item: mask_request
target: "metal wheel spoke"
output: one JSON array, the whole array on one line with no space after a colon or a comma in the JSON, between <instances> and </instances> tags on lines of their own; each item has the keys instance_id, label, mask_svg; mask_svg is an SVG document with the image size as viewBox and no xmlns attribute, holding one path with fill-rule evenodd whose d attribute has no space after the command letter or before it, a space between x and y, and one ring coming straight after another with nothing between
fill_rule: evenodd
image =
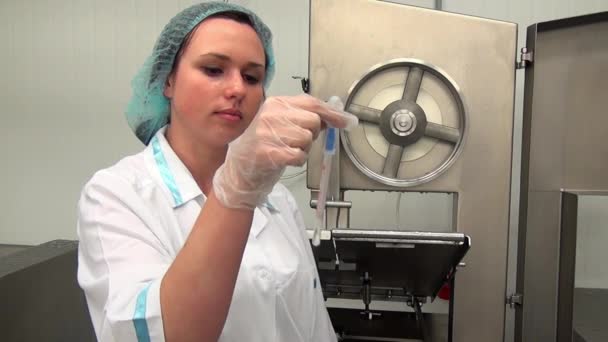
<instances>
[{"instance_id":1,"label":"metal wheel spoke","mask_svg":"<svg viewBox=\"0 0 608 342\"><path fill-rule=\"evenodd\" d=\"M460 132L458 129L451 127L434 123L428 122L425 131L425 136L435 138L453 143L457 143L460 138Z\"/></svg>"},{"instance_id":2,"label":"metal wheel spoke","mask_svg":"<svg viewBox=\"0 0 608 342\"><path fill-rule=\"evenodd\" d=\"M402 98L404 100L415 103L417 99L419 92L424 73L423 69L416 67L411 67L408 73L403 93Z\"/></svg>"},{"instance_id":3,"label":"metal wheel spoke","mask_svg":"<svg viewBox=\"0 0 608 342\"><path fill-rule=\"evenodd\" d=\"M346 111L351 113L358 117L359 120L377 124L379 123L382 111L369 107L359 105L355 104L350 104Z\"/></svg>"},{"instance_id":4,"label":"metal wheel spoke","mask_svg":"<svg viewBox=\"0 0 608 342\"><path fill-rule=\"evenodd\" d=\"M383 175L388 177L395 178L399 169L400 164L402 156L404 149L402 146L390 144L389 147L382 173Z\"/></svg>"}]
</instances>

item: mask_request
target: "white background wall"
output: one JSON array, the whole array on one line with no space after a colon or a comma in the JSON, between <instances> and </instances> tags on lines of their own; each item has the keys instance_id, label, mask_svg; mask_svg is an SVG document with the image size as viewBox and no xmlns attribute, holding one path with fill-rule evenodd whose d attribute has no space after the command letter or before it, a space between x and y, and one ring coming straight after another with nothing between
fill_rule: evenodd
<instances>
[{"instance_id":1,"label":"white background wall","mask_svg":"<svg viewBox=\"0 0 608 342\"><path fill-rule=\"evenodd\" d=\"M0 4L0 38L7 46L0 58L0 95L4 107L0 129L0 152L3 157L0 184L4 196L0 196L0 244L36 244L58 238L75 239L76 204L81 187L95 171L112 164L122 157L138 151L143 147L131 133L122 115L130 94L130 79L151 49L158 34L166 22L178 11L197 1L191 0L106 0L70 1L2 0ZM262 16L273 30L278 63L277 74L269 91L269 95L288 95L301 93L300 84L290 76L308 74L308 1L298 0L278 1L232 0L249 7ZM443 194L413 195L404 195L400 206L402 221L398 224L419 229L446 230L450 223L451 197ZM364 192L347 194L358 206L352 217L353 224L362 227L374 226L388 228L396 225L396 194ZM286 181L301 205L308 223L312 225L312 212L307 205L309 195L303 175ZM433 7L433 1L410 1L420 6ZM386 219L379 222L370 212ZM297 173L300 169L292 168L286 174Z\"/></svg>"},{"instance_id":2,"label":"white background wall","mask_svg":"<svg viewBox=\"0 0 608 342\"><path fill-rule=\"evenodd\" d=\"M82 186L95 170L111 165L121 157L138 151L143 147L131 133L122 115L130 93L129 80L151 49L155 39L167 20L181 9L195 2L191 0L0 0L0 41L3 45L0 61L0 98L2 105L0 131L0 190L0 244L36 244L58 238L75 239L75 206ZM273 95L287 95L300 93L299 83L291 79L291 75L307 75L308 33L308 0L235 0L259 13L274 31L278 66L277 75L269 92ZM387 227L399 225L415 229L445 230L450 224L451 197L442 194L406 195L401 202L401 222L395 222L396 194L367 192L347 194L356 204L352 219L353 226L366 227L374 226ZM443 10L519 23L519 47L524 46L526 27L532 23L588 13L608 10L608 0L442 0ZM587 262L606 258L602 244L591 245L602 233L604 244L608 239L606 200L582 200L581 213L585 213L583 240L590 243L589 251L579 257ZM511 245L516 241L516 233L521 131L521 112L523 72L518 70L514 141L513 198ZM307 222L312 225L312 211L306 206L309 198L304 176L286 180L304 210ZM581 283L608 286L608 276L593 277L581 270ZM392 1L432 8L438 2L430 0ZM290 168L289 175L300 171ZM596 269L594 265L580 269Z\"/></svg>"},{"instance_id":3,"label":"white background wall","mask_svg":"<svg viewBox=\"0 0 608 342\"><path fill-rule=\"evenodd\" d=\"M588 288L608 288L608 267L605 262L608 260L608 197L604 196L580 196L579 201L577 232L577 242L575 276L575 287Z\"/></svg>"}]
</instances>

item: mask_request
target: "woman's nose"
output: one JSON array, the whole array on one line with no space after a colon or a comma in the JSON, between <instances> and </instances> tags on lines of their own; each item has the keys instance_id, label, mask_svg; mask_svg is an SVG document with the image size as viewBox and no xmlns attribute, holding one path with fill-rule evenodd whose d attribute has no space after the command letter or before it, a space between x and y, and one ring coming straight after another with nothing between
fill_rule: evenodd
<instances>
[{"instance_id":1,"label":"woman's nose","mask_svg":"<svg viewBox=\"0 0 608 342\"><path fill-rule=\"evenodd\" d=\"M246 90L246 85L244 80L240 73L234 73L229 76L227 80L227 84L225 90L225 96L228 98L235 98L239 99L245 96Z\"/></svg>"}]
</instances>

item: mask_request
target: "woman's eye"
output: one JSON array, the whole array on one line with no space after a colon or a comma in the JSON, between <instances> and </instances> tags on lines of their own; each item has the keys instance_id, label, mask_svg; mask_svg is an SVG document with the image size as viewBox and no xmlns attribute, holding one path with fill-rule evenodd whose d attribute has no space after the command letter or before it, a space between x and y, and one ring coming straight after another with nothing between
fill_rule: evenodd
<instances>
[{"instance_id":1,"label":"woman's eye","mask_svg":"<svg viewBox=\"0 0 608 342\"><path fill-rule=\"evenodd\" d=\"M222 69L217 67L203 67L203 72L209 76L218 76L222 74Z\"/></svg>"},{"instance_id":2,"label":"woman's eye","mask_svg":"<svg viewBox=\"0 0 608 342\"><path fill-rule=\"evenodd\" d=\"M243 77L247 83L254 85L254 84L258 84L260 82L258 77L251 75L247 75L246 73Z\"/></svg>"}]
</instances>

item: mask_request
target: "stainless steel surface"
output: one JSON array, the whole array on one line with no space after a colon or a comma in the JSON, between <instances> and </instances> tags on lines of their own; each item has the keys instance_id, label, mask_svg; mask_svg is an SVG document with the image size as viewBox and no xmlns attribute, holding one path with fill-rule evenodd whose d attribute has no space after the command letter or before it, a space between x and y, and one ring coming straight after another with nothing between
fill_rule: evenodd
<instances>
[{"instance_id":1,"label":"stainless steel surface","mask_svg":"<svg viewBox=\"0 0 608 342\"><path fill-rule=\"evenodd\" d=\"M391 341L400 342L409 341L416 342L421 341L422 334L419 330L416 321L415 313L391 312L383 312L380 319L366 320L362 318L361 310L357 310L340 308L329 308L329 314L340 336L338 340L342 342L352 341L385 342ZM426 342L441 341L439 340L424 340ZM427 329L431 329L430 325Z\"/></svg>"},{"instance_id":2,"label":"stainless steel surface","mask_svg":"<svg viewBox=\"0 0 608 342\"><path fill-rule=\"evenodd\" d=\"M559 265L557 301L557 329L556 333L558 342L572 342L573 330L573 306L575 282L575 271L576 259L577 237L578 205L578 196L570 193L562 192L561 205L560 231L559 236Z\"/></svg>"},{"instance_id":3,"label":"stainless steel surface","mask_svg":"<svg viewBox=\"0 0 608 342\"><path fill-rule=\"evenodd\" d=\"M361 121L365 121L378 124L380 119L381 111L376 109L363 106L355 104L351 104L349 107L349 111L353 114L357 116Z\"/></svg>"},{"instance_id":4,"label":"stainless steel surface","mask_svg":"<svg viewBox=\"0 0 608 342\"><path fill-rule=\"evenodd\" d=\"M329 284L361 286L361 276L368 273L372 279L371 283L374 288L382 291L389 289L401 288L409 295L434 298L439 290L450 274L455 269L469 249L469 239L466 235L458 233L437 233L363 230L342 230L332 230L332 241L324 241L315 254L317 261L323 260L330 261L337 257L340 263L348 263L356 266L351 272L337 272L334 268L327 270L320 269L320 276L323 284Z\"/></svg>"},{"instance_id":5,"label":"stainless steel surface","mask_svg":"<svg viewBox=\"0 0 608 342\"><path fill-rule=\"evenodd\" d=\"M569 320L568 313L572 309L566 292L570 285L569 264L572 236L563 241L564 228L563 215L567 215L568 197L583 193L602 193L608 191L608 144L604 143L608 123L606 90L608 86L608 12L537 24L528 28L527 47L534 55L534 60L526 69L522 147L522 171L521 184L517 292L524 295L523 305L516 312L516 341L561 341L572 326L563 322Z\"/></svg>"},{"instance_id":6,"label":"stainless steel surface","mask_svg":"<svg viewBox=\"0 0 608 342\"><path fill-rule=\"evenodd\" d=\"M363 230L357 229L334 229L331 234L337 238L365 238L369 237L399 240L428 240L445 241L461 243L468 242L468 238L465 234L459 233L449 233L427 232L395 231L374 230L370 229Z\"/></svg>"},{"instance_id":7,"label":"stainless steel surface","mask_svg":"<svg viewBox=\"0 0 608 342\"><path fill-rule=\"evenodd\" d=\"M532 80L526 98L530 97L531 102L526 109L525 117L531 116L531 134L533 138L530 148L530 191L553 191L557 189L577 190L592 189L608 189L608 177L606 177L606 162L608 155L608 146L605 142L606 128L608 124L608 98L605 93L608 88L608 44L608 18L589 24L536 32L539 28L532 26L529 30L528 42L534 41L535 63L526 72L526 80ZM604 11L604 17L608 17L608 13Z\"/></svg>"},{"instance_id":8,"label":"stainless steel surface","mask_svg":"<svg viewBox=\"0 0 608 342\"><path fill-rule=\"evenodd\" d=\"M0 257L1 257L17 252L30 247L31 246L19 245L12 245L0 244Z\"/></svg>"},{"instance_id":9,"label":"stainless steel surface","mask_svg":"<svg viewBox=\"0 0 608 342\"><path fill-rule=\"evenodd\" d=\"M608 289L580 288L574 289L574 316L573 318L574 332L580 342L603 342L608 341L608 326L606 323L606 308L608 308Z\"/></svg>"},{"instance_id":10,"label":"stainless steel surface","mask_svg":"<svg viewBox=\"0 0 608 342\"><path fill-rule=\"evenodd\" d=\"M352 202L346 201L326 201L326 207L341 208L351 208L352 206ZM312 208L316 208L318 202L319 201L315 199L310 201L310 207Z\"/></svg>"},{"instance_id":11,"label":"stainless steel surface","mask_svg":"<svg viewBox=\"0 0 608 342\"><path fill-rule=\"evenodd\" d=\"M433 301L442 285L450 281L462 258L469 248L469 237L460 233L443 233L338 229L332 231L332 241L323 240L315 253L324 296L330 300L356 300L363 303L363 307L355 310L335 309L335 305L328 305L333 324L337 332L355 336L370 336L372 341L380 337L398 338L420 336L426 341L446 341L446 338L437 339L449 332L448 326L428 327L426 323L427 319L434 321L437 314L429 314L420 306ZM375 301L390 302L397 304L401 303L403 307L397 310L388 310L383 306L372 306ZM404 311L406 305L414 309ZM413 316L409 313L413 310L417 314ZM432 336L428 340L423 336ZM448 301L447 306L452 307Z\"/></svg>"},{"instance_id":12,"label":"stainless steel surface","mask_svg":"<svg viewBox=\"0 0 608 342\"><path fill-rule=\"evenodd\" d=\"M524 303L516 312L516 341L555 341L555 328L557 316L556 309L558 264L559 256L559 228L561 212L561 191L552 192L529 192L527 198L528 222L532 223L526 227L531 227L525 234L526 241L525 270L526 274L524 278L518 274L517 281L517 292L524 295ZM524 315L524 326L518 326L523 322L519 321L521 313ZM523 253L518 253L518 257L524 257ZM520 196L524 197L524 187ZM520 224L520 237L523 235ZM517 266L524 266L520 262Z\"/></svg>"},{"instance_id":13,"label":"stainless steel surface","mask_svg":"<svg viewBox=\"0 0 608 342\"><path fill-rule=\"evenodd\" d=\"M332 95L348 98L350 87L374 66L401 59L416 60L443 71L458 88L458 97L465 101L466 117L462 127L448 121L458 117L455 103L449 96L436 94L451 94L440 81L421 82L420 93L435 103L441 122L429 120L442 126L464 128L459 138L462 146L450 165L433 179L420 178L420 184L405 189L401 184L381 181L372 174L364 172L348 154L340 153L340 189L345 190L373 190L439 192L456 193L454 220L457 231L469 235L475 243L465 258L468 267L457 273L454 298L454 341L502 341L504 327L507 247L509 220L510 182L516 43L516 28L515 24L371 0L311 0L310 61L310 89L312 95L325 99ZM438 168L437 160L445 160L455 148L453 143L427 140L429 146L414 163L406 160L397 173L402 178ZM312 148L308 164L307 185L312 189L318 188L321 156L319 144ZM384 152L369 148L365 156L379 171L384 166L388 147L386 143ZM384 85L397 85L403 90L405 72L383 75ZM364 132L348 141L342 135L342 144L346 149L350 143L361 145L371 144ZM359 107L351 110L365 115L365 120L373 121L380 117L375 111ZM381 110L369 105L375 94L371 94L369 100L354 104ZM376 87L380 93L387 88L378 83L368 87ZM484 59L479 58L478 51L484 51ZM353 203L353 210L363 210Z\"/></svg>"},{"instance_id":14,"label":"stainless steel surface","mask_svg":"<svg viewBox=\"0 0 608 342\"><path fill-rule=\"evenodd\" d=\"M30 247L0 258L0 291L1 295L0 316L0 341L96 341L86 304L84 294L79 287L76 280L77 260L77 241L56 240L37 246Z\"/></svg>"},{"instance_id":15,"label":"stainless steel surface","mask_svg":"<svg viewBox=\"0 0 608 342\"><path fill-rule=\"evenodd\" d=\"M404 148L402 146L391 144L389 147L388 153L386 158L382 172L382 175L391 178L395 178L397 174L401 160Z\"/></svg>"},{"instance_id":16,"label":"stainless steel surface","mask_svg":"<svg viewBox=\"0 0 608 342\"><path fill-rule=\"evenodd\" d=\"M409 71L407 77L403 94L402 99L406 101L412 102L416 102L419 92L424 72L424 70L418 67L412 67Z\"/></svg>"},{"instance_id":17,"label":"stainless steel surface","mask_svg":"<svg viewBox=\"0 0 608 342\"><path fill-rule=\"evenodd\" d=\"M391 103L385 107L381 114L379 127L383 136L388 142L402 146L407 146L413 144L419 140L424 134L427 122L426 115L423 109L417 103L401 99ZM347 104L352 103L347 99ZM406 125L400 127L402 123ZM407 84L405 90L407 93ZM402 159L400 155L399 160ZM408 123L408 117L410 122Z\"/></svg>"},{"instance_id":18,"label":"stainless steel surface","mask_svg":"<svg viewBox=\"0 0 608 342\"><path fill-rule=\"evenodd\" d=\"M461 136L460 131L454 128L433 123L427 123L425 135L435 138L440 139L454 143L458 142Z\"/></svg>"},{"instance_id":19,"label":"stainless steel surface","mask_svg":"<svg viewBox=\"0 0 608 342\"><path fill-rule=\"evenodd\" d=\"M523 289L525 297L520 301L516 307L519 313L519 325L516 336L518 341L547 341L570 342L574 333L574 313L575 273L577 238L577 231L578 193L573 193L561 191L551 192L530 192L528 196L528 223L534 223L534 226L527 225L526 243L536 245L527 251Z\"/></svg>"}]
</instances>

